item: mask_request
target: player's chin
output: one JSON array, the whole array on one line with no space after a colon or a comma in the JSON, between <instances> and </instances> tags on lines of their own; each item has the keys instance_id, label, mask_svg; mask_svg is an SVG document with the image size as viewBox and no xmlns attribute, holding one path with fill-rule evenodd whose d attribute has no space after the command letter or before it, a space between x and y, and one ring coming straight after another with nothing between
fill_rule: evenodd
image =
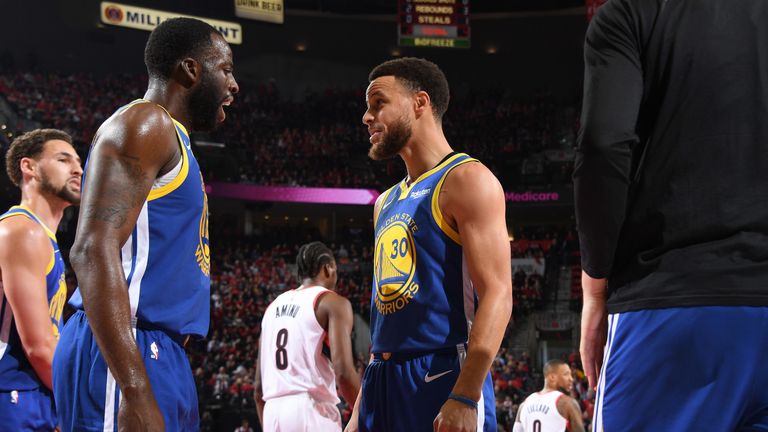
<instances>
[{"instance_id":1,"label":"player's chin","mask_svg":"<svg viewBox=\"0 0 768 432\"><path fill-rule=\"evenodd\" d=\"M370 159L377 161L383 160L388 158L381 150L380 145L374 144L373 143L368 152L368 155Z\"/></svg>"},{"instance_id":2,"label":"player's chin","mask_svg":"<svg viewBox=\"0 0 768 432\"><path fill-rule=\"evenodd\" d=\"M70 205L74 205L75 206L79 205L81 201L81 195L79 191L77 192L70 193L66 200Z\"/></svg>"}]
</instances>

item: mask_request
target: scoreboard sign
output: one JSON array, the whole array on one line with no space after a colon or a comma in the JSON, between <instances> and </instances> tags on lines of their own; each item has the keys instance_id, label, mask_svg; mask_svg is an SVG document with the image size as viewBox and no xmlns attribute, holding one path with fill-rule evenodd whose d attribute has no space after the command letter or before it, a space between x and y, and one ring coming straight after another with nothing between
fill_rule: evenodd
<instances>
[{"instance_id":1,"label":"scoreboard sign","mask_svg":"<svg viewBox=\"0 0 768 432\"><path fill-rule=\"evenodd\" d=\"M398 38L400 46L466 48L470 48L470 33L469 0L398 0Z\"/></svg>"}]
</instances>

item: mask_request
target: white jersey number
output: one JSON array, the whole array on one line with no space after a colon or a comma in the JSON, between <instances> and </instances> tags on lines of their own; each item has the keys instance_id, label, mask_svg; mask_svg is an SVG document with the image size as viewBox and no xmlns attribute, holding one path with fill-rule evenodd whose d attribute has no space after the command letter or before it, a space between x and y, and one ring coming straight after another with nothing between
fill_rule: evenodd
<instances>
[{"instance_id":1,"label":"white jersey number","mask_svg":"<svg viewBox=\"0 0 768 432\"><path fill-rule=\"evenodd\" d=\"M287 369L288 365L288 354L285 348L287 344L288 340L288 330L284 328L278 331L276 341L276 351L275 355L276 365L277 369L282 370Z\"/></svg>"}]
</instances>

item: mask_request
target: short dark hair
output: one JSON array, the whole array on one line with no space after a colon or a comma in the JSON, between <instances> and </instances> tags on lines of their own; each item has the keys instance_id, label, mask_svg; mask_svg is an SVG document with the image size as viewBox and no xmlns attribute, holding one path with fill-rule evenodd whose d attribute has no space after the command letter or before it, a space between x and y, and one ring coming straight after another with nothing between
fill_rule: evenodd
<instances>
[{"instance_id":1,"label":"short dark hair","mask_svg":"<svg viewBox=\"0 0 768 432\"><path fill-rule=\"evenodd\" d=\"M296 260L297 270L297 275L300 281L304 279L316 277L324 264L329 264L334 260L333 253L324 243L317 241L302 245L299 249Z\"/></svg>"},{"instance_id":2,"label":"short dark hair","mask_svg":"<svg viewBox=\"0 0 768 432\"><path fill-rule=\"evenodd\" d=\"M21 186L23 178L20 166L21 159L27 158L38 159L43 150L45 143L51 140L61 140L72 144L72 139L70 135L63 131L55 129L36 129L18 136L11 144L6 154L6 171L11 181L17 186Z\"/></svg>"},{"instance_id":3,"label":"short dark hair","mask_svg":"<svg viewBox=\"0 0 768 432\"><path fill-rule=\"evenodd\" d=\"M374 68L369 75L369 82L383 76L394 76L400 83L413 92L424 91L429 95L431 102L434 116L440 120L448 108L450 97L450 92L448 83L444 73L436 64L421 58L405 57L384 62Z\"/></svg>"},{"instance_id":4,"label":"short dark hair","mask_svg":"<svg viewBox=\"0 0 768 432\"><path fill-rule=\"evenodd\" d=\"M562 360L558 359L552 359L545 363L543 370L543 374L545 377L551 373L554 373L559 367L563 365L567 365L567 363Z\"/></svg>"},{"instance_id":5,"label":"short dark hair","mask_svg":"<svg viewBox=\"0 0 768 432\"><path fill-rule=\"evenodd\" d=\"M201 53L212 46L211 34L218 33L216 29L204 21L191 18L174 18L162 22L151 33L145 47L144 58L148 73L151 78L166 80L171 77L179 61L186 57L200 58Z\"/></svg>"}]
</instances>

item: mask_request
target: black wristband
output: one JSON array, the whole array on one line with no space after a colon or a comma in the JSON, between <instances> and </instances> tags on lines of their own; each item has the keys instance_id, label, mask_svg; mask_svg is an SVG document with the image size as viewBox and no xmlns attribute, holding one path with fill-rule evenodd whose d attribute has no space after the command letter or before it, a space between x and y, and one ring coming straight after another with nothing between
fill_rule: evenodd
<instances>
[{"instance_id":1,"label":"black wristband","mask_svg":"<svg viewBox=\"0 0 768 432\"><path fill-rule=\"evenodd\" d=\"M450 393L452 394L449 394L448 399L454 400L458 402L462 403L475 409L476 411L478 408L478 403L475 401L466 397L454 393Z\"/></svg>"}]
</instances>

